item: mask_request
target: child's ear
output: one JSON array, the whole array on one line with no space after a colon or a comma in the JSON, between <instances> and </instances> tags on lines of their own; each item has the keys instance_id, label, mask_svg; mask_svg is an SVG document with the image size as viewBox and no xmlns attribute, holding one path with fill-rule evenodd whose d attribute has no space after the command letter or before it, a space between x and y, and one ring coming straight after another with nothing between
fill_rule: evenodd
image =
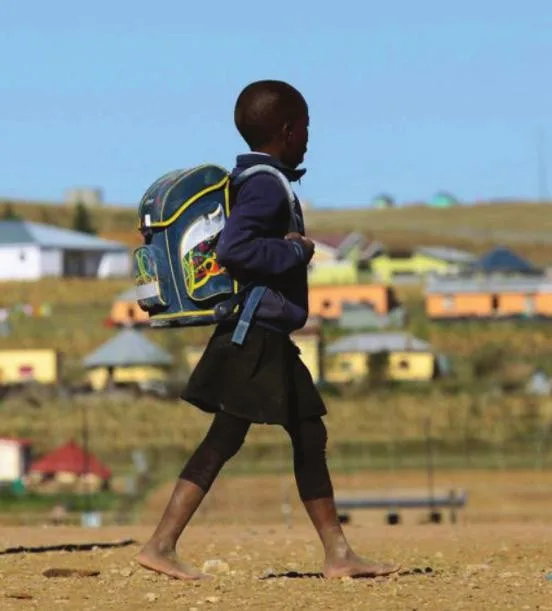
<instances>
[{"instance_id":1,"label":"child's ear","mask_svg":"<svg viewBox=\"0 0 552 611\"><path fill-rule=\"evenodd\" d=\"M288 143L292 141L293 137L293 127L291 123L288 122L284 124L284 128L283 128L285 140Z\"/></svg>"}]
</instances>

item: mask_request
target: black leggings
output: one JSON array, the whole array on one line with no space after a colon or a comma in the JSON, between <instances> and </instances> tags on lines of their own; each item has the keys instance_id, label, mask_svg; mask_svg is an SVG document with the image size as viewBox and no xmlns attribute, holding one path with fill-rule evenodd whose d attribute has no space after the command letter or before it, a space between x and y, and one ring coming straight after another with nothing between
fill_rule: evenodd
<instances>
[{"instance_id":1,"label":"black leggings","mask_svg":"<svg viewBox=\"0 0 552 611\"><path fill-rule=\"evenodd\" d=\"M327 437L325 425L319 416L297 421L285 427L293 445L294 471L300 498L304 501L334 496L325 456ZM249 422L224 412L217 412L207 435L191 457L180 474L180 478L194 483L207 493L224 464L238 452L244 441L250 426Z\"/></svg>"}]
</instances>

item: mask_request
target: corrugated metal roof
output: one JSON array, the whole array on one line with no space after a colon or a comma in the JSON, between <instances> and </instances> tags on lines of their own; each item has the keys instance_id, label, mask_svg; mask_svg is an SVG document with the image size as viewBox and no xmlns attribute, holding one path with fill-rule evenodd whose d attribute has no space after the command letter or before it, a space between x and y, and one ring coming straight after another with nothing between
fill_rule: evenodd
<instances>
[{"instance_id":1,"label":"corrugated metal roof","mask_svg":"<svg viewBox=\"0 0 552 611\"><path fill-rule=\"evenodd\" d=\"M476 256L469 252L447 247L435 246L437 247L420 247L416 249L421 254L448 262L453 263L468 263L476 260Z\"/></svg>"},{"instance_id":2,"label":"corrugated metal roof","mask_svg":"<svg viewBox=\"0 0 552 611\"><path fill-rule=\"evenodd\" d=\"M386 351L391 352L405 351L414 352L431 352L432 348L429 343L405 333L395 332L387 333L364 333L346 336L328 346L327 351L330 354L334 354L348 352L375 353Z\"/></svg>"},{"instance_id":3,"label":"corrugated metal roof","mask_svg":"<svg viewBox=\"0 0 552 611\"><path fill-rule=\"evenodd\" d=\"M33 237L26 223L14 220L5 220L0 222L0 245L9 244L24 244L33 243Z\"/></svg>"},{"instance_id":4,"label":"corrugated metal roof","mask_svg":"<svg viewBox=\"0 0 552 611\"><path fill-rule=\"evenodd\" d=\"M508 248L504 247L498 247L487 253L478 260L474 267L476 271L480 271L486 273L534 273L540 271L534 265Z\"/></svg>"},{"instance_id":5,"label":"corrugated metal roof","mask_svg":"<svg viewBox=\"0 0 552 611\"><path fill-rule=\"evenodd\" d=\"M128 251L128 247L120 242L107 240L91 235L64 228L21 220L5 220L0 222L0 245L23 244L34 244L46 248L58 248L68 250L96 250L119 251Z\"/></svg>"},{"instance_id":6,"label":"corrugated metal roof","mask_svg":"<svg viewBox=\"0 0 552 611\"><path fill-rule=\"evenodd\" d=\"M167 366L171 364L173 360L170 354L144 337L143 333L130 329L125 329L113 337L84 359L85 368L106 367L121 367L149 365Z\"/></svg>"},{"instance_id":7,"label":"corrugated metal roof","mask_svg":"<svg viewBox=\"0 0 552 611\"><path fill-rule=\"evenodd\" d=\"M87 472L95 475L103 479L109 479L112 473L111 470L98 460L94 455L89 452L86 455L83 449L72 440L63 446L60 447L36 461L30 466L30 471L46 474L50 474L60 472L67 472L79 475L83 475Z\"/></svg>"},{"instance_id":8,"label":"corrugated metal roof","mask_svg":"<svg viewBox=\"0 0 552 611\"><path fill-rule=\"evenodd\" d=\"M432 277L428 279L426 286L426 294L445 294L468 293L493 293L497 294L506 293L552 293L552 282L543 276L519 278L474 276L467 277Z\"/></svg>"}]
</instances>

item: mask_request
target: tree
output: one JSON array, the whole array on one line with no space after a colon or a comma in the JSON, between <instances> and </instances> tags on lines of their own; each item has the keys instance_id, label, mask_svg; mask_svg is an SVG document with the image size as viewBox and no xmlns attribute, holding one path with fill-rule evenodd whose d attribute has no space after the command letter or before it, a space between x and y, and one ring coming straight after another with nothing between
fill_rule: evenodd
<instances>
[{"instance_id":1,"label":"tree","mask_svg":"<svg viewBox=\"0 0 552 611\"><path fill-rule=\"evenodd\" d=\"M7 202L4 206L3 211L1 216L2 220L20 220L20 216L15 212L11 203Z\"/></svg>"},{"instance_id":2,"label":"tree","mask_svg":"<svg viewBox=\"0 0 552 611\"><path fill-rule=\"evenodd\" d=\"M97 232L93 226L91 217L90 213L88 209L82 202L78 202L75 207L75 211L73 221L73 229L80 232L90 234L94 234Z\"/></svg>"}]
</instances>

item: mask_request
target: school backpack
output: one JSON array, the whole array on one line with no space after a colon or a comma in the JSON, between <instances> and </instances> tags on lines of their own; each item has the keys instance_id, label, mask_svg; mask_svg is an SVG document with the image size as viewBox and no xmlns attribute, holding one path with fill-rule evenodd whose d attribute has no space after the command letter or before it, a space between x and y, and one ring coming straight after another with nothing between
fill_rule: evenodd
<instances>
[{"instance_id":1,"label":"school backpack","mask_svg":"<svg viewBox=\"0 0 552 611\"><path fill-rule=\"evenodd\" d=\"M295 212L295 196L287 178L276 168L264 164L251 167L232 179L228 171L216 165L207 164L184 170L177 170L162 176L147 189L139 204L139 228L145 243L133 252L133 269L138 305L148 313L151 327L197 326L213 324L228 320L237 320L233 341L237 344L243 343L256 309L265 291L266 286L249 284L241 286L217 260L216 247L221 232L231 212L231 186L237 187L257 173L269 173L280 181L286 192L290 211L289 231L297 231L298 224Z\"/></svg>"}]
</instances>

